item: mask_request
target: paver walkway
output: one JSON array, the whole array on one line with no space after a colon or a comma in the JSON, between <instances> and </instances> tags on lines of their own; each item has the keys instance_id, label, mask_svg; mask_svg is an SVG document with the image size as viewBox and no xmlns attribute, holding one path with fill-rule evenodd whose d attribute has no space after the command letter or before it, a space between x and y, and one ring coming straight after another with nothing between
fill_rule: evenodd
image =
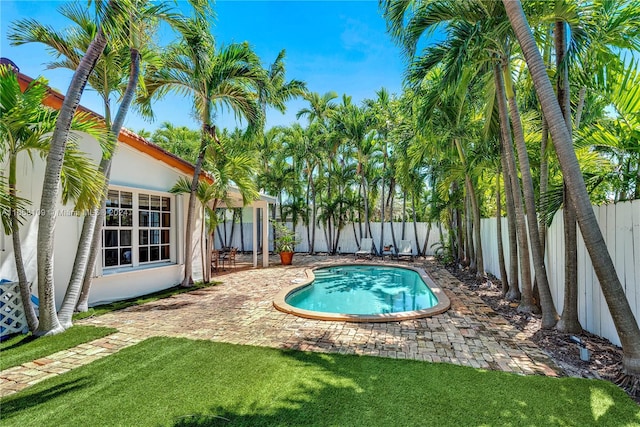
<instances>
[{"instance_id":1,"label":"paver walkway","mask_svg":"<svg viewBox=\"0 0 640 427\"><path fill-rule=\"evenodd\" d=\"M78 322L84 324L118 328L118 333L39 360L0 372L0 395L10 394L48 377L87 363L153 336L183 337L241 344L345 354L356 354L451 363L467 366L518 373L557 376L562 372L544 352L463 286L457 279L431 261L416 261L413 265L425 268L451 299L451 309L445 313L430 318L388 323L350 323L304 319L277 311L272 305L273 298L279 290L304 277L306 268L354 261L352 257L295 256L293 266L275 266L265 269L247 269L220 276L222 284ZM272 257L272 265L278 262Z\"/></svg>"}]
</instances>

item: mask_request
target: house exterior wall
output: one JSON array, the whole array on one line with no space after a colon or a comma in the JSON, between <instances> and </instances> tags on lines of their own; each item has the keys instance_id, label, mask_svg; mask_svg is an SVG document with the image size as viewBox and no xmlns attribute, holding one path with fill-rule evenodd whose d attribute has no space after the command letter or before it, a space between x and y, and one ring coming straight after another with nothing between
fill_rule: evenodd
<instances>
[{"instance_id":1,"label":"house exterior wall","mask_svg":"<svg viewBox=\"0 0 640 427\"><path fill-rule=\"evenodd\" d=\"M188 195L172 195L168 191L184 173L125 144L119 144L113 161L110 188L131 192L135 195L141 193L169 197L171 201L170 258L169 262L155 263L132 267L102 268L102 254L98 258L90 298L90 306L145 294L174 286L181 281L184 271L184 238L188 199ZM24 153L19 156L17 178L19 195L33 202L22 214L23 222L20 232L24 262L28 280L33 282L32 293L37 296L37 232L38 224L37 209L41 200L45 161L38 156L31 159ZM64 206L60 201L58 205L54 245L54 273L56 304L60 308L72 270L82 225L83 217L74 214L73 206ZM0 240L0 279L17 280L11 236L1 235ZM200 245L201 214L197 208L193 237L193 280L200 280L202 276ZM83 135L79 147L98 163L100 158L100 149L96 141L87 135ZM2 170L7 171L8 166L3 163Z\"/></svg>"}]
</instances>

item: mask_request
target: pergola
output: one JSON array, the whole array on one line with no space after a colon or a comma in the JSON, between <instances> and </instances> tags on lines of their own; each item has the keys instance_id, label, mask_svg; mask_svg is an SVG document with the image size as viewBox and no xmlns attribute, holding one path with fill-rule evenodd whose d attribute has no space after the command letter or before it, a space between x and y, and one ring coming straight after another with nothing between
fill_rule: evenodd
<instances>
[{"instance_id":1,"label":"pergola","mask_svg":"<svg viewBox=\"0 0 640 427\"><path fill-rule=\"evenodd\" d=\"M262 239L263 243L262 264L263 267L268 267L269 263L269 252L268 248L269 236L269 217L268 210L269 204L276 204L276 198L262 193L260 193L258 199L246 205L244 205L240 191L235 187L230 187L228 194L228 198L227 202L219 202L215 208L239 208L252 207L252 225L253 259L253 266L258 267L258 211L261 210L262 214L261 220L262 224Z\"/></svg>"}]
</instances>

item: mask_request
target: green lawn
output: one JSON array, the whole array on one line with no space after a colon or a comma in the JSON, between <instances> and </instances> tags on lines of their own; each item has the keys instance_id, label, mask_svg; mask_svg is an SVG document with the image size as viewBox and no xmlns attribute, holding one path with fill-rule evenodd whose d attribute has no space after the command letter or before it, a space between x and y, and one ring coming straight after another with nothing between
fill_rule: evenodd
<instances>
[{"instance_id":1,"label":"green lawn","mask_svg":"<svg viewBox=\"0 0 640 427\"><path fill-rule=\"evenodd\" d=\"M117 332L117 329L104 327L82 326L74 326L60 334L36 339L30 334L18 335L0 343L0 370L19 365L43 357L48 356L56 352L70 348L108 335Z\"/></svg>"},{"instance_id":2,"label":"green lawn","mask_svg":"<svg viewBox=\"0 0 640 427\"><path fill-rule=\"evenodd\" d=\"M45 425L207 426L214 425L235 426L320 425L343 426L609 426L640 425L640 408L619 389L608 382L569 378L556 379L539 376L522 376L450 365L380 358L320 354L183 339L153 338L60 376L48 380L1 400L3 425Z\"/></svg>"}]
</instances>

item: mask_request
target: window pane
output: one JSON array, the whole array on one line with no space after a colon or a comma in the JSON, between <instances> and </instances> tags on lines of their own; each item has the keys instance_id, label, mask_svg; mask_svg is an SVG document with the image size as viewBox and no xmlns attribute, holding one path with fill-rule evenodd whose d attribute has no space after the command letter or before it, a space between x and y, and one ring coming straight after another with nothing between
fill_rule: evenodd
<instances>
[{"instance_id":1,"label":"window pane","mask_svg":"<svg viewBox=\"0 0 640 427\"><path fill-rule=\"evenodd\" d=\"M158 212L150 212L150 227L160 227L160 213Z\"/></svg>"},{"instance_id":2,"label":"window pane","mask_svg":"<svg viewBox=\"0 0 640 427\"><path fill-rule=\"evenodd\" d=\"M159 247L157 246L152 246L150 249L150 261L157 261L160 259L159 256Z\"/></svg>"},{"instance_id":3,"label":"window pane","mask_svg":"<svg viewBox=\"0 0 640 427\"><path fill-rule=\"evenodd\" d=\"M170 248L168 245L165 245L161 246L161 258L162 260L166 260L170 259Z\"/></svg>"},{"instance_id":4,"label":"window pane","mask_svg":"<svg viewBox=\"0 0 640 427\"><path fill-rule=\"evenodd\" d=\"M106 210L105 225L108 226L118 226L119 224L118 209L111 209L107 208Z\"/></svg>"},{"instance_id":5,"label":"window pane","mask_svg":"<svg viewBox=\"0 0 640 427\"><path fill-rule=\"evenodd\" d=\"M162 230L161 233L161 243L166 244L170 243L170 234L169 230Z\"/></svg>"},{"instance_id":6,"label":"window pane","mask_svg":"<svg viewBox=\"0 0 640 427\"><path fill-rule=\"evenodd\" d=\"M139 214L139 226L142 227L148 227L149 225L149 212L145 211L140 211Z\"/></svg>"},{"instance_id":7,"label":"window pane","mask_svg":"<svg viewBox=\"0 0 640 427\"><path fill-rule=\"evenodd\" d=\"M139 250L139 260L141 263L144 262L148 262L149 260L149 252L148 247L140 247Z\"/></svg>"},{"instance_id":8,"label":"window pane","mask_svg":"<svg viewBox=\"0 0 640 427\"><path fill-rule=\"evenodd\" d=\"M117 266L118 264L118 250L116 249L106 249L104 252L104 264L106 267L113 266Z\"/></svg>"},{"instance_id":9,"label":"window pane","mask_svg":"<svg viewBox=\"0 0 640 427\"><path fill-rule=\"evenodd\" d=\"M150 196L150 206L151 210L154 210L159 211L160 209L160 196Z\"/></svg>"},{"instance_id":10,"label":"window pane","mask_svg":"<svg viewBox=\"0 0 640 427\"><path fill-rule=\"evenodd\" d=\"M131 230L120 230L120 245L123 246L131 246Z\"/></svg>"},{"instance_id":11,"label":"window pane","mask_svg":"<svg viewBox=\"0 0 640 427\"><path fill-rule=\"evenodd\" d=\"M139 208L142 209L149 209L149 196L147 195L140 194L139 197Z\"/></svg>"},{"instance_id":12,"label":"window pane","mask_svg":"<svg viewBox=\"0 0 640 427\"><path fill-rule=\"evenodd\" d=\"M133 207L132 200L132 193L130 192L121 192L120 195L120 207L125 208L131 208Z\"/></svg>"},{"instance_id":13,"label":"window pane","mask_svg":"<svg viewBox=\"0 0 640 427\"><path fill-rule=\"evenodd\" d=\"M120 249L121 253L121 265L131 264L131 248L122 248Z\"/></svg>"},{"instance_id":14,"label":"window pane","mask_svg":"<svg viewBox=\"0 0 640 427\"><path fill-rule=\"evenodd\" d=\"M127 226L129 227L133 225L132 220L132 210L128 209L121 209L120 213L121 225L122 226Z\"/></svg>"},{"instance_id":15,"label":"window pane","mask_svg":"<svg viewBox=\"0 0 640 427\"><path fill-rule=\"evenodd\" d=\"M115 190L109 190L108 192L108 196L106 202L106 206L109 207L119 207L119 192Z\"/></svg>"},{"instance_id":16,"label":"window pane","mask_svg":"<svg viewBox=\"0 0 640 427\"><path fill-rule=\"evenodd\" d=\"M160 242L160 231L158 230L150 230L150 244L159 244Z\"/></svg>"},{"instance_id":17,"label":"window pane","mask_svg":"<svg viewBox=\"0 0 640 427\"><path fill-rule=\"evenodd\" d=\"M104 230L104 247L117 247L118 245L118 231L116 230Z\"/></svg>"},{"instance_id":18,"label":"window pane","mask_svg":"<svg viewBox=\"0 0 640 427\"><path fill-rule=\"evenodd\" d=\"M140 230L139 233L139 244L142 245L146 245L149 243L148 240L148 230Z\"/></svg>"},{"instance_id":19,"label":"window pane","mask_svg":"<svg viewBox=\"0 0 640 427\"><path fill-rule=\"evenodd\" d=\"M165 211L170 211L171 204L170 199L171 198L163 197L162 200L162 210Z\"/></svg>"},{"instance_id":20,"label":"window pane","mask_svg":"<svg viewBox=\"0 0 640 427\"><path fill-rule=\"evenodd\" d=\"M162 222L161 226L164 227L170 227L170 214L168 213L163 212L162 215Z\"/></svg>"}]
</instances>

